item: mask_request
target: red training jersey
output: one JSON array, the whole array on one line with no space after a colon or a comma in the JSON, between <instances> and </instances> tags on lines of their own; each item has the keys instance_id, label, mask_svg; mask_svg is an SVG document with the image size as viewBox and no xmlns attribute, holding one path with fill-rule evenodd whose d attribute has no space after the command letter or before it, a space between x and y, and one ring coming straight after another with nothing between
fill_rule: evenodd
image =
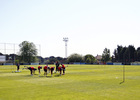
<instances>
[{"instance_id":1,"label":"red training jersey","mask_svg":"<svg viewBox=\"0 0 140 100\"><path fill-rule=\"evenodd\" d=\"M32 70L34 70L34 67L31 67Z\"/></svg>"},{"instance_id":2,"label":"red training jersey","mask_svg":"<svg viewBox=\"0 0 140 100\"><path fill-rule=\"evenodd\" d=\"M62 64L62 68L65 68L64 64Z\"/></svg>"},{"instance_id":3,"label":"red training jersey","mask_svg":"<svg viewBox=\"0 0 140 100\"><path fill-rule=\"evenodd\" d=\"M43 68L47 70L47 67L49 66L46 66Z\"/></svg>"},{"instance_id":4,"label":"red training jersey","mask_svg":"<svg viewBox=\"0 0 140 100\"><path fill-rule=\"evenodd\" d=\"M58 67L58 71L59 70L63 67Z\"/></svg>"},{"instance_id":5,"label":"red training jersey","mask_svg":"<svg viewBox=\"0 0 140 100\"><path fill-rule=\"evenodd\" d=\"M55 67L51 67L51 69L53 68Z\"/></svg>"}]
</instances>

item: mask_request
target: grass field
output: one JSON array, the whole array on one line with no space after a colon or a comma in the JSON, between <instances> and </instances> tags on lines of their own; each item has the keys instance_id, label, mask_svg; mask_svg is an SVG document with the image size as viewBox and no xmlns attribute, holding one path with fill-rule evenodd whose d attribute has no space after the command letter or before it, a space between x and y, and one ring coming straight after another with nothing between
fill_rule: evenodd
<instances>
[{"instance_id":1,"label":"grass field","mask_svg":"<svg viewBox=\"0 0 140 100\"><path fill-rule=\"evenodd\" d=\"M125 82L121 84L119 83L123 81L123 66L114 65L116 66L108 65L69 65L66 69L66 74L59 77L59 73L53 73L55 74L51 77L50 73L46 78L43 74L43 69L39 78L37 70L35 75L31 76L29 70L22 70L23 66L20 66L20 73L12 73L12 71L16 70L16 66L0 66L0 100L139 100L140 98L140 66L125 66ZM53 66L55 65L51 65L49 66Z\"/></svg>"}]
</instances>

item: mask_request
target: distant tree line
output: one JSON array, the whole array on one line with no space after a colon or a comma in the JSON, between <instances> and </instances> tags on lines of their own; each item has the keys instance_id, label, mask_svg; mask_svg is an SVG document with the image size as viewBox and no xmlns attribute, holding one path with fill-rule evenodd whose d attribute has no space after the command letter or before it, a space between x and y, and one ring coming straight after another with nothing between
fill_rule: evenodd
<instances>
[{"instance_id":1,"label":"distant tree line","mask_svg":"<svg viewBox=\"0 0 140 100\"><path fill-rule=\"evenodd\" d=\"M84 56L80 55L81 54L73 53L75 54L71 54L67 59L67 61L68 63L81 62L81 63L84 62L89 64L97 62L96 61L96 60L94 56L90 54L88 54Z\"/></svg>"},{"instance_id":2,"label":"distant tree line","mask_svg":"<svg viewBox=\"0 0 140 100\"><path fill-rule=\"evenodd\" d=\"M127 46L129 47L124 46L126 47L120 46L118 44L117 49L114 50L114 56L112 56L112 61L115 62L123 62L125 64L130 64L132 62L139 61L140 63L140 47L137 48L137 49L132 45Z\"/></svg>"},{"instance_id":3,"label":"distant tree line","mask_svg":"<svg viewBox=\"0 0 140 100\"><path fill-rule=\"evenodd\" d=\"M57 61L61 63L73 63L78 62L90 64L96 63L100 63L99 62L97 58L90 54L84 55L85 56L75 53L71 54L68 58L59 57L55 57L53 56L42 58L44 57L38 56L37 55L37 50L33 42L24 41L19 45L20 49L19 53L18 55L14 54L6 55L6 61L10 63L32 63L49 64L53 64ZM135 47L133 45L129 45L127 48L125 45L125 47L118 45L116 49L114 51L114 55L111 56L110 53L110 49L105 48L101 56L100 62L104 63L109 62L121 62L125 64L129 64L136 61L140 62L140 48L139 46L136 50ZM0 55L3 55L1 52Z\"/></svg>"}]
</instances>

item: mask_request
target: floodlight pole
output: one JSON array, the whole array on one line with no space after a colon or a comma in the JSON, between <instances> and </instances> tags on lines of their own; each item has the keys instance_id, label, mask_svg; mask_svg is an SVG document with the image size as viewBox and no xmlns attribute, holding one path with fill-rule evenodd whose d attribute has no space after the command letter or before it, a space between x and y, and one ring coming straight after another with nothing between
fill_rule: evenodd
<instances>
[{"instance_id":1,"label":"floodlight pole","mask_svg":"<svg viewBox=\"0 0 140 100\"><path fill-rule=\"evenodd\" d=\"M65 58L67 58L67 46L68 38L66 36L65 38L63 38L64 43L65 41Z\"/></svg>"}]
</instances>

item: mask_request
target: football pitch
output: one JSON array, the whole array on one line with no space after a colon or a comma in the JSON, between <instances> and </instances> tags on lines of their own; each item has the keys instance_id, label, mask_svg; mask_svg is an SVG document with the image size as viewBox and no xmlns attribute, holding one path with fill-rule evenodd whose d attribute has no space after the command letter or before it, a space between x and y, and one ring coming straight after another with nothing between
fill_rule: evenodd
<instances>
[{"instance_id":1,"label":"football pitch","mask_svg":"<svg viewBox=\"0 0 140 100\"><path fill-rule=\"evenodd\" d=\"M23 70L24 66L20 66L20 70L21 72L16 73L12 73L12 71L16 71L16 66L9 65L11 66L0 66L0 100L139 100L140 98L140 66L114 65L69 65L66 69L66 74L60 76L59 73L54 73L52 78L50 72L47 76L47 77L43 75L44 73L42 68L40 77L38 74L38 69L35 73L35 75L31 76L29 70L24 69ZM124 83L120 84L123 80L123 67L125 67L125 79ZM37 65L29 65L31 66L38 67ZM42 65L43 68L46 65ZM51 65L49 66L53 66L55 65Z\"/></svg>"}]
</instances>

